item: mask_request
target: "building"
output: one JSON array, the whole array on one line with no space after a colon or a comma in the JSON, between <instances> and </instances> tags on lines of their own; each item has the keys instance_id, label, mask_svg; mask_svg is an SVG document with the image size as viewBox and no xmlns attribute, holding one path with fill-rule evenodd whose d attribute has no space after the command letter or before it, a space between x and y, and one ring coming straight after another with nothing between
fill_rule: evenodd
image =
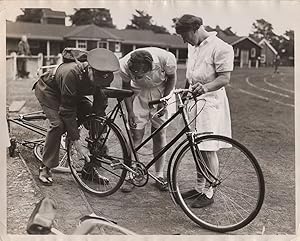
<instances>
[{"instance_id":1,"label":"building","mask_svg":"<svg viewBox=\"0 0 300 241\"><path fill-rule=\"evenodd\" d=\"M100 27L92 24L79 26L66 26L62 24L54 24L49 22L58 22L64 16L59 12L52 11L50 12L44 9L44 17L43 24L20 22L6 22L6 39L7 47L6 51L8 56L12 52L16 52L17 44L23 34L27 35L32 54L35 55L42 53L48 61L47 64L52 64L50 60L59 54L66 47L74 47L89 50L96 47L101 47L109 49L114 52L119 57L123 56L135 49L148 46L159 47L174 53L179 63L185 63L187 58L187 44L183 42L180 36L167 34L158 34L148 30L120 29L106 28ZM209 31L216 31L218 37L233 46L235 56L234 61L235 66L242 67L258 67L260 61L262 48L264 50L264 44L260 45L250 37L241 37L232 32L230 28L223 30L217 25L215 29L208 26L205 28ZM53 17L55 15L58 17Z\"/></svg>"},{"instance_id":2,"label":"building","mask_svg":"<svg viewBox=\"0 0 300 241\"><path fill-rule=\"evenodd\" d=\"M30 45L32 54L35 55L41 53L49 59L50 58L62 52L65 47L74 47L89 50L98 47L106 48L116 53L119 58L134 49L149 46L153 46L171 50L179 61L185 62L187 55L187 45L183 43L180 37L176 35L164 34L157 34L151 31L145 30L121 30L109 28L103 28L92 24L79 26L66 26L58 24L43 24L23 22L16 22L6 21L6 51L7 55L17 51L17 45L22 35L27 35L28 41Z\"/></svg>"},{"instance_id":3,"label":"building","mask_svg":"<svg viewBox=\"0 0 300 241\"><path fill-rule=\"evenodd\" d=\"M263 40L259 41L259 45L262 47L261 56L261 64L264 66L272 66L276 57L276 56L278 53L274 48L266 39L261 39Z\"/></svg>"}]
</instances>

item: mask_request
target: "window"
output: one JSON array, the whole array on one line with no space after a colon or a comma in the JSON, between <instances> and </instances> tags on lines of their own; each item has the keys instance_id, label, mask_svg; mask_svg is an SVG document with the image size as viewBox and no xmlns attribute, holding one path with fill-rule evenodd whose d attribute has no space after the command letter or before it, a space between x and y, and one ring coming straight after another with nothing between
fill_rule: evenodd
<instances>
[{"instance_id":1,"label":"window","mask_svg":"<svg viewBox=\"0 0 300 241\"><path fill-rule=\"evenodd\" d=\"M87 41L85 40L77 40L76 43L76 48L83 49L81 50L86 50L87 48Z\"/></svg>"},{"instance_id":2,"label":"window","mask_svg":"<svg viewBox=\"0 0 300 241\"><path fill-rule=\"evenodd\" d=\"M234 56L237 57L239 56L239 48L235 48L234 51Z\"/></svg>"},{"instance_id":3,"label":"window","mask_svg":"<svg viewBox=\"0 0 300 241\"><path fill-rule=\"evenodd\" d=\"M255 57L256 55L256 49L255 48L251 48L251 57Z\"/></svg>"},{"instance_id":4,"label":"window","mask_svg":"<svg viewBox=\"0 0 300 241\"><path fill-rule=\"evenodd\" d=\"M106 50L107 46L107 42L102 41L98 41L98 43L97 47L100 48L105 48Z\"/></svg>"},{"instance_id":5,"label":"window","mask_svg":"<svg viewBox=\"0 0 300 241\"><path fill-rule=\"evenodd\" d=\"M121 46L120 42L116 42L115 47L115 52L121 52Z\"/></svg>"}]
</instances>

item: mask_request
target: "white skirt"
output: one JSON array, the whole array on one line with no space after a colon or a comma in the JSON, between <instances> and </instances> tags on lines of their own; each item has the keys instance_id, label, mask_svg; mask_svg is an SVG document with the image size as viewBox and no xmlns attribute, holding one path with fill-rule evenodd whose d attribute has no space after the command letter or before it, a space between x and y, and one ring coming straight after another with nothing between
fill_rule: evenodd
<instances>
[{"instance_id":1,"label":"white skirt","mask_svg":"<svg viewBox=\"0 0 300 241\"><path fill-rule=\"evenodd\" d=\"M193 119L192 127L194 127L198 133L207 132L216 135L220 135L228 137L231 137L231 122L229 105L228 100L225 89L224 87L214 92L210 92L199 97L198 96L198 100L197 105L192 108L189 113L189 117L190 121ZM231 146L223 143L225 142L212 141L208 141L210 142L200 144L199 146L200 150L207 151L216 151L222 148L228 148ZM194 105L193 100L189 104L188 108Z\"/></svg>"}]
</instances>

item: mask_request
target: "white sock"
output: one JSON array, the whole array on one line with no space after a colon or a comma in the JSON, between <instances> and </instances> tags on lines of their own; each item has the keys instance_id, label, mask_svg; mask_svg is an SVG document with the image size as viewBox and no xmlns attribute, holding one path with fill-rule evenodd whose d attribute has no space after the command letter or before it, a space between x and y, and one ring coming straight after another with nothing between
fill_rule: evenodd
<instances>
[{"instance_id":1,"label":"white sock","mask_svg":"<svg viewBox=\"0 0 300 241\"><path fill-rule=\"evenodd\" d=\"M157 177L160 178L158 177L164 178L164 173L162 172L156 172L156 177Z\"/></svg>"}]
</instances>

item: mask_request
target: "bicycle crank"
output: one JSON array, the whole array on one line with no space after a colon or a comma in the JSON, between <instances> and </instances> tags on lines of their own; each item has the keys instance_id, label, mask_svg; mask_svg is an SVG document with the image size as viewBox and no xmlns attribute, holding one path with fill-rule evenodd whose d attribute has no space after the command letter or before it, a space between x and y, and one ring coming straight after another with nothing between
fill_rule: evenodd
<instances>
[{"instance_id":1,"label":"bicycle crank","mask_svg":"<svg viewBox=\"0 0 300 241\"><path fill-rule=\"evenodd\" d=\"M148 171L146 169L145 165L141 163L137 162L132 165L132 168L135 172L135 174L132 174L133 176L132 182L134 186L141 187L145 186L148 182L149 178Z\"/></svg>"}]
</instances>

